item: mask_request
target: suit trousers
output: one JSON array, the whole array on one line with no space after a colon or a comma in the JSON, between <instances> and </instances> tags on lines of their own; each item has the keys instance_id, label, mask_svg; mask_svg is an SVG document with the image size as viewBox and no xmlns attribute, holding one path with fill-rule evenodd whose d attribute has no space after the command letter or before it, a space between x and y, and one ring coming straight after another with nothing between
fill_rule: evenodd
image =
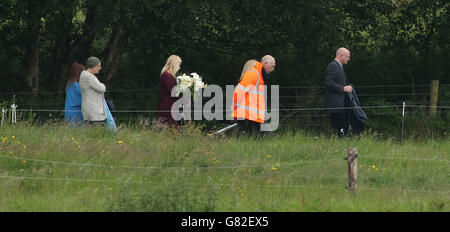
<instances>
[{"instance_id":1,"label":"suit trousers","mask_svg":"<svg viewBox=\"0 0 450 232\"><path fill-rule=\"evenodd\" d=\"M348 115L346 111L344 109L342 112L338 113L331 113L330 116L331 123L335 133L340 137L347 134L349 129Z\"/></svg>"},{"instance_id":2,"label":"suit trousers","mask_svg":"<svg viewBox=\"0 0 450 232\"><path fill-rule=\"evenodd\" d=\"M351 124L350 119L352 113L352 109L343 109L339 112L336 112L330 113L330 118L332 126L336 134L340 137L348 134L350 125ZM345 95L345 107L351 107L350 100L347 95L346 97Z\"/></svg>"}]
</instances>

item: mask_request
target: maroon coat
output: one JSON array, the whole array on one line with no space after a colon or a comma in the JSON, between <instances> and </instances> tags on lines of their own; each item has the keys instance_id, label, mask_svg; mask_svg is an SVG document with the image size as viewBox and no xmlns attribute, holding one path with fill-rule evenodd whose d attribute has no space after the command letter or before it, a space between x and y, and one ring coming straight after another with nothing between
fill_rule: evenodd
<instances>
[{"instance_id":1,"label":"maroon coat","mask_svg":"<svg viewBox=\"0 0 450 232\"><path fill-rule=\"evenodd\" d=\"M168 72L164 72L161 76L160 79L159 96L158 111L157 115L158 119L171 125L178 127L178 122L174 119L173 118L171 114L171 110L172 106L180 97L171 97L171 94L172 88L176 86L176 81L174 77Z\"/></svg>"}]
</instances>

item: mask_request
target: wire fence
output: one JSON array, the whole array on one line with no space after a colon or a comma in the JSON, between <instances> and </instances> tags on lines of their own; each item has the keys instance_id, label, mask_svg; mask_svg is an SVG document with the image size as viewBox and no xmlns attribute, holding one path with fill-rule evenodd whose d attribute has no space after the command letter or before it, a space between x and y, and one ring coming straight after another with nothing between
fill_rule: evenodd
<instances>
[{"instance_id":1,"label":"wire fence","mask_svg":"<svg viewBox=\"0 0 450 232\"><path fill-rule=\"evenodd\" d=\"M341 109L350 110L358 108L363 109L366 113L368 118L371 119L372 124L385 131L386 127L380 127L378 121L394 117L402 124L401 132L403 137L405 129L403 126L405 122L404 120L410 118L407 123L414 124L413 118L421 117L425 117L429 115L428 109L434 108L440 112L444 112L449 110L450 106L436 106L436 107L425 105L404 105L394 104L392 105L369 105L358 107L327 108L323 107L306 107L302 108L294 107L285 107L277 109L272 108L267 110L271 117L280 119L280 125L284 125L284 127L290 127L297 123L303 122L303 127L320 129L324 129L328 127L329 110L336 109ZM232 114L232 109L214 109L210 111L204 111L201 107L199 111L194 108L186 111L180 110L179 112L185 121L200 121L208 127L214 124L216 125L234 121L233 118L227 117ZM79 112L79 110L49 109L44 108L36 109L24 109L20 108L15 110L19 117L15 116L20 121L28 121L44 122L50 120L61 120L64 116L65 112ZM173 111L143 110L118 109L110 111L114 116L117 125L125 123L142 123L142 120L151 120L155 118L158 113L170 113ZM3 124L4 119L13 118L9 109L9 116L6 114L0 115ZM207 114L213 115L213 121L205 118ZM394 133L393 129L387 128L390 132ZM36 112L41 116L36 118ZM393 125L391 120L391 126L396 127L397 125ZM408 132L412 129L406 128ZM442 130L439 127L435 130Z\"/></svg>"},{"instance_id":2,"label":"wire fence","mask_svg":"<svg viewBox=\"0 0 450 232\"><path fill-rule=\"evenodd\" d=\"M391 84L387 85L354 85L354 87L358 89L371 88L381 88L379 89L388 88L396 88L407 87L411 88L422 87L431 87L431 84ZM45 95L58 94L65 95L65 91L42 91L35 93L28 91L12 91L8 92L0 92L0 95ZM107 89L107 92L151 92L155 90L152 88L137 88L133 89ZM281 89L324 89L324 86L284 86L282 85L278 87ZM450 84L444 84L440 83L439 86L449 87Z\"/></svg>"},{"instance_id":3,"label":"wire fence","mask_svg":"<svg viewBox=\"0 0 450 232\"><path fill-rule=\"evenodd\" d=\"M144 184L165 185L167 184L163 182L145 181L140 181L132 180L132 177L127 178L127 180L96 179L78 178L72 178L66 177L62 178L52 177L18 176L0 175L0 179L24 180L45 181L54 181L77 182L85 182L106 183L139 184L143 185ZM342 185L339 186L335 185L317 185L313 186L301 185L284 185L262 184L229 183L220 183L213 181L208 181L208 183L195 183L189 182L188 185L202 186L200 185L207 186L215 185L218 186L231 186L235 187L237 186L251 188L276 188L280 189L287 188L292 188L296 189L301 188L324 189L344 189ZM358 190L369 191L387 191L414 192L419 192L447 194L450 193L450 190L446 190L442 191L425 189L416 189L394 188L371 188L358 186ZM316 161L314 162L343 161L340 159L332 159L325 161ZM340 176L334 175L332 176L344 179L346 176L342 175ZM231 167L234 168L250 168L245 165L240 167ZM417 161L417 159L407 159L412 160ZM435 160L425 160L428 161L437 161ZM297 163L287 163L290 164L299 164ZM85 164L81 164L79 165L86 166ZM300 162L301 164L305 164L304 162ZM283 167L287 165L283 163ZM425 161L424 159L419 161ZM71 166L74 163L70 163ZM182 169L186 169L184 166ZM198 169L199 167L195 168Z\"/></svg>"},{"instance_id":4,"label":"wire fence","mask_svg":"<svg viewBox=\"0 0 450 232\"><path fill-rule=\"evenodd\" d=\"M355 87L362 90L359 95L363 104L360 108L364 110L370 120L370 126L375 129L386 130L393 133L393 127L398 126L391 124L389 128L383 126L378 122L392 117L406 119L412 126L413 122L409 118L429 115L428 109L433 108L438 110L438 114L444 118L450 108L450 104L445 103L447 98L440 99L437 106L428 106L428 90L432 85L428 84L412 85L400 85L363 85ZM336 108L313 107L323 104L323 94L319 94L323 86L280 86L282 94L279 98L279 107L270 109L270 102L266 102L268 107L267 112L280 119L281 125L291 126L296 122L304 122L309 129L325 129L328 124L329 110L336 109L353 109L352 107ZM140 123L143 118L151 120L156 117L158 113L168 113L172 111L160 111L156 110L157 97L154 89L137 88L130 89L113 89L106 92L118 99L110 109L118 125L123 123L127 124ZM16 104L20 106L15 111L20 114L18 120L44 122L50 120L62 120L65 113L65 92L41 92L37 94L26 92L11 92L0 92L0 99L5 95L22 94L30 99L23 99ZM228 116L232 112L231 108L225 106L221 109L214 106L210 113L216 115L215 120L206 120L203 104L211 98L204 98L200 110L194 108L182 113L185 120L193 119L200 120L196 115L201 115L201 119L206 125L227 123ZM401 88L418 88L423 92L407 91ZM407 103L404 109L401 102ZM45 98L38 97L46 94ZM448 85L442 84L440 86L446 87ZM380 94L379 89L385 92ZM403 109L406 114L401 114ZM218 116L223 113L222 117ZM385 99L385 101L378 100Z\"/></svg>"},{"instance_id":5,"label":"wire fence","mask_svg":"<svg viewBox=\"0 0 450 232\"><path fill-rule=\"evenodd\" d=\"M369 98L377 99L380 98L390 99L397 103L401 99L412 104L418 104L423 105L427 103L426 97L429 95L427 87L431 87L431 84L392 84L388 85L366 85L354 86L358 89L362 89L358 96L365 101ZM29 109L38 112L43 112L52 110L63 109L65 104L65 91L45 91L36 93L20 91L11 91L9 92L0 92L0 97L4 98L9 95L26 96L27 100L18 101L21 108ZM106 92L115 96L118 100L113 104L117 107L112 108L113 113L135 113L155 113L155 111L144 109L136 110L137 105L149 107L149 105L155 106L156 102L149 104L149 97L141 97L142 93L147 93L153 95L153 101L156 101L155 94L155 89L145 88L139 88L131 89L111 89ZM310 91L303 90L323 90L324 86L279 86L284 94L279 96L280 104L284 106L282 110L295 110L300 107L304 108L312 104L317 104L319 99L323 99L323 94L314 93ZM409 90L404 92L391 92L392 87L398 90L404 88L421 88L420 91L413 91ZM442 104L447 104L449 101L444 99L439 101L440 109L448 109L448 107L442 107ZM439 84L443 87L450 86L446 84ZM419 103L417 98L424 98ZM290 94L286 95L291 90L295 91ZM308 102L304 101L308 98ZM410 102L415 99L417 101Z\"/></svg>"},{"instance_id":6,"label":"wire fence","mask_svg":"<svg viewBox=\"0 0 450 232\"><path fill-rule=\"evenodd\" d=\"M232 166L215 166L207 167L203 166L189 167L183 167L161 166L124 166L112 164L99 164L83 163L69 162L50 160L37 159L24 157L3 155L0 155L0 158L17 160L38 162L45 163L49 163L55 165L67 165L84 167L107 168L112 168L110 167L125 169L187 169L234 169L257 168L274 167L273 162L269 164L247 164ZM365 157L357 157L360 159L371 159L369 160L378 159L401 160L412 161L435 162L450 163L450 160L442 159L434 159L412 158L391 157L373 156L369 156ZM301 165L311 163L325 162L338 161L343 161L343 159L329 159L325 160L303 160L295 162L284 162L278 161L279 166L290 166Z\"/></svg>"},{"instance_id":7,"label":"wire fence","mask_svg":"<svg viewBox=\"0 0 450 232\"><path fill-rule=\"evenodd\" d=\"M142 184L140 185L146 184L159 185L164 186L167 184L163 182L145 181L121 180L92 179L63 178L30 177L24 176L7 176L1 175L0 179L27 180L39 180L54 181L77 182L89 182L118 183L131 184L129 183ZM329 185L325 186L321 185L311 186L313 185L289 185L251 184L222 183L211 181L208 183L197 183L189 182L186 184L194 186L209 186L213 185L220 186L225 186L255 188L276 188L281 189L286 188L301 189L305 188L318 189L344 189L341 185L337 185L333 186ZM358 190L380 192L378 191L407 192L411 192L449 194L450 191L442 191L422 189L416 189L394 188L382 188L358 187Z\"/></svg>"},{"instance_id":8,"label":"wire fence","mask_svg":"<svg viewBox=\"0 0 450 232\"><path fill-rule=\"evenodd\" d=\"M376 106L371 106L349 107L342 107L326 108L322 107L314 108L291 108L273 109L269 109L268 112L272 112L295 111L317 111L340 110L363 109L373 109L388 108L392 108L401 109L404 105L378 105ZM166 110L168 111L163 110L112 110L111 113L169 113L173 111ZM79 112L79 110L50 109L17 109L16 112L75 112ZM446 109L450 109L450 106L438 106L416 105L405 105L406 108L427 108ZM219 112L230 113L234 111L230 109L228 110L214 109L214 112ZM185 112L197 113L204 112L204 110L193 110L190 108Z\"/></svg>"}]
</instances>

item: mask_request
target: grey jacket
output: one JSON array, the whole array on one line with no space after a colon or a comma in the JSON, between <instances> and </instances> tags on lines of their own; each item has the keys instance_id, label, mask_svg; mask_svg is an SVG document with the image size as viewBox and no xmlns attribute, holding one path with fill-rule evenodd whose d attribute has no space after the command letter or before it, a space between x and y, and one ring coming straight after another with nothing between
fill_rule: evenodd
<instances>
[{"instance_id":1,"label":"grey jacket","mask_svg":"<svg viewBox=\"0 0 450 232\"><path fill-rule=\"evenodd\" d=\"M84 120L89 121L102 121L106 119L106 112L104 106L105 101L104 96L106 89L105 85L98 80L96 76L86 71L82 71L79 82L82 98L81 110L83 115Z\"/></svg>"}]
</instances>

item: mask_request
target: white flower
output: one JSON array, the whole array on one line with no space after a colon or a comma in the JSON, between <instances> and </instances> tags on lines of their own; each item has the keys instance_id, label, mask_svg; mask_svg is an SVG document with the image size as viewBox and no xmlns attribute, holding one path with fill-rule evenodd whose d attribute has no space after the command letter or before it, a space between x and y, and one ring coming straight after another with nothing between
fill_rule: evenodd
<instances>
[{"instance_id":1,"label":"white flower","mask_svg":"<svg viewBox=\"0 0 450 232\"><path fill-rule=\"evenodd\" d=\"M177 77L177 82L176 91L177 97L181 93L185 94L190 93L194 98L199 96L199 91L207 86L202 80L201 75L200 77L196 72L190 74L190 77L185 74L182 75Z\"/></svg>"},{"instance_id":2,"label":"white flower","mask_svg":"<svg viewBox=\"0 0 450 232\"><path fill-rule=\"evenodd\" d=\"M196 80L194 84L194 91L197 92L201 89L206 87L205 83L200 80Z\"/></svg>"},{"instance_id":3,"label":"white flower","mask_svg":"<svg viewBox=\"0 0 450 232\"><path fill-rule=\"evenodd\" d=\"M193 77L193 79L197 80L201 80L201 78L198 74L194 72L194 73L189 74Z\"/></svg>"},{"instance_id":4,"label":"white flower","mask_svg":"<svg viewBox=\"0 0 450 232\"><path fill-rule=\"evenodd\" d=\"M181 75L183 76L178 76L177 79L178 84L180 85L189 87L192 86L193 82L191 77L186 75L186 74Z\"/></svg>"}]
</instances>

